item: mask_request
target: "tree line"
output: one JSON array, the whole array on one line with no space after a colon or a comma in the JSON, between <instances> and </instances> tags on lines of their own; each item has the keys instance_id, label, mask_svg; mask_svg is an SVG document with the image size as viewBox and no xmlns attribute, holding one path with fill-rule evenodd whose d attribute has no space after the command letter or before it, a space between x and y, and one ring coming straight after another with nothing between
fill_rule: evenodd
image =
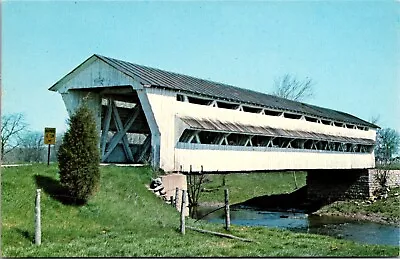
<instances>
[{"instance_id":1,"label":"tree line","mask_svg":"<svg viewBox=\"0 0 400 259\"><path fill-rule=\"evenodd\" d=\"M1 116L1 160L3 164L22 163L32 163L47 162L47 157L48 147L44 143L44 132L35 131L30 129L23 114L21 113L13 113ZM57 158L56 154L62 142L62 134L58 134L56 137L56 144L51 146L50 161L56 162Z\"/></svg>"}]
</instances>

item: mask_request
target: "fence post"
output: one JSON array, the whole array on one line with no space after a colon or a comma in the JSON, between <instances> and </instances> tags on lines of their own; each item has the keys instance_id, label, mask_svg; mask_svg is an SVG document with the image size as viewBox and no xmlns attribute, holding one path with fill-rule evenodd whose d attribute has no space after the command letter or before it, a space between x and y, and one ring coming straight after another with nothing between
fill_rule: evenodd
<instances>
[{"instance_id":1,"label":"fence post","mask_svg":"<svg viewBox=\"0 0 400 259\"><path fill-rule=\"evenodd\" d=\"M172 196L170 196L170 204L173 208L174 206L174 197Z\"/></svg>"},{"instance_id":2,"label":"fence post","mask_svg":"<svg viewBox=\"0 0 400 259\"><path fill-rule=\"evenodd\" d=\"M225 191L225 220L226 230L230 230L230 216L229 199L229 190L227 189L223 190Z\"/></svg>"},{"instance_id":3,"label":"fence post","mask_svg":"<svg viewBox=\"0 0 400 259\"><path fill-rule=\"evenodd\" d=\"M293 175L295 184L295 188L297 191L298 188L296 176L295 171L293 171Z\"/></svg>"},{"instance_id":4,"label":"fence post","mask_svg":"<svg viewBox=\"0 0 400 259\"><path fill-rule=\"evenodd\" d=\"M186 190L182 190L182 197L181 208L180 227L181 234L185 235L185 212L186 196Z\"/></svg>"},{"instance_id":5,"label":"fence post","mask_svg":"<svg viewBox=\"0 0 400 259\"><path fill-rule=\"evenodd\" d=\"M40 201L40 197L41 189L37 189L36 191L35 208L35 244L37 245L41 245L41 214Z\"/></svg>"},{"instance_id":6,"label":"fence post","mask_svg":"<svg viewBox=\"0 0 400 259\"><path fill-rule=\"evenodd\" d=\"M179 203L178 205L179 199L179 189L180 188L176 187L175 196L175 207L179 212Z\"/></svg>"}]
</instances>

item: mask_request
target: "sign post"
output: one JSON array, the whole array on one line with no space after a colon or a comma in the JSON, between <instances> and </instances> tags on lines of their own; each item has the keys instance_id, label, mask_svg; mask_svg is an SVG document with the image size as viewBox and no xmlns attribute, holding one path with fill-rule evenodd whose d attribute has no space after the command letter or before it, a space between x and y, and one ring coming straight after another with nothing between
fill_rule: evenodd
<instances>
[{"instance_id":1,"label":"sign post","mask_svg":"<svg viewBox=\"0 0 400 259\"><path fill-rule=\"evenodd\" d=\"M56 136L56 128L47 128L46 126L44 133L44 144L47 144L48 146L48 158L47 165L49 165L50 157L50 146L55 144Z\"/></svg>"}]
</instances>

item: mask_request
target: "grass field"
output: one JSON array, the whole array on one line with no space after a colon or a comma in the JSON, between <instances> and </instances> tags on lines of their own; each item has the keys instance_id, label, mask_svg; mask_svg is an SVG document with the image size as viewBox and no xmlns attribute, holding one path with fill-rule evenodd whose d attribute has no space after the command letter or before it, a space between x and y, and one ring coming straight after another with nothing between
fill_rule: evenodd
<instances>
[{"instance_id":1,"label":"grass field","mask_svg":"<svg viewBox=\"0 0 400 259\"><path fill-rule=\"evenodd\" d=\"M207 175L208 180L204 185L204 186L208 192L202 192L199 199L200 203L209 202L215 202L224 203L224 189L228 187L229 191L230 203L239 203L257 196L276 194L289 193L293 192L296 188L294 178L292 172L275 172L273 173L258 173L236 174L229 174L225 175L225 186L223 186L223 175ZM300 188L306 184L306 172L296 172L297 187Z\"/></svg>"},{"instance_id":2,"label":"grass field","mask_svg":"<svg viewBox=\"0 0 400 259\"><path fill-rule=\"evenodd\" d=\"M178 231L179 215L173 208L165 204L145 188L144 184L148 184L153 173L147 168L101 167L101 189L85 206L77 207L63 204L61 197L57 197L57 169L55 165L36 165L2 169L2 233L1 246L2 256L9 257L23 256L28 257L42 256L49 257L81 257L88 256L97 257L110 256L114 257L147 256L257 256L287 257L294 256L376 256L399 256L398 248L391 246L365 245L324 236L296 233L259 227L232 227L231 234L255 240L258 243L246 243L236 240L217 237L187 230L184 237ZM33 244L34 226L34 206L35 190L39 185L42 189L42 244L39 248ZM193 220L187 219L189 225L224 233L223 226L201 222L196 224ZM228 178L227 184L232 183L233 179Z\"/></svg>"}]
</instances>

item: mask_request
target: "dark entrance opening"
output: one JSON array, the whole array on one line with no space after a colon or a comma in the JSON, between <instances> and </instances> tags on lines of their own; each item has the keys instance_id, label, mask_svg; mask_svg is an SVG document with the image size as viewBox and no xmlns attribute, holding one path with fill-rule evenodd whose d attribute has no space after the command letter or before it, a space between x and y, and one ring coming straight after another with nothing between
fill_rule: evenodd
<instances>
[{"instance_id":1,"label":"dark entrance opening","mask_svg":"<svg viewBox=\"0 0 400 259\"><path fill-rule=\"evenodd\" d=\"M113 88L115 87L101 91L101 139L100 143L101 155L101 161L104 163L148 163L151 158L151 132L137 94L132 88Z\"/></svg>"}]
</instances>

